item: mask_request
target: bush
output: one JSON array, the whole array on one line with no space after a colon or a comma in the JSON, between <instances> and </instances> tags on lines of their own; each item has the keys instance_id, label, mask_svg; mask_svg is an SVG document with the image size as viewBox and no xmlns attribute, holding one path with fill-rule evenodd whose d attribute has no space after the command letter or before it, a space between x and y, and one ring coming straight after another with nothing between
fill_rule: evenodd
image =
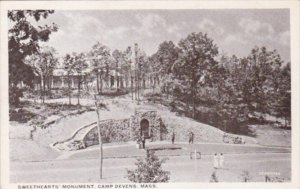
<instances>
[{"instance_id":1,"label":"bush","mask_svg":"<svg viewBox=\"0 0 300 189\"><path fill-rule=\"evenodd\" d=\"M14 109L10 109L9 114L9 120L12 121L16 121L20 123L26 123L35 117L35 114L32 113L26 110L20 108L16 108Z\"/></svg>"},{"instance_id":2,"label":"bush","mask_svg":"<svg viewBox=\"0 0 300 189\"><path fill-rule=\"evenodd\" d=\"M107 89L102 89L104 90L100 93L99 93L100 95L113 97L125 95L129 93L130 92L126 89L122 88L117 89L111 88L105 88Z\"/></svg>"},{"instance_id":3,"label":"bush","mask_svg":"<svg viewBox=\"0 0 300 189\"><path fill-rule=\"evenodd\" d=\"M15 106L19 106L20 104L20 98L23 97L23 90L19 88L16 86L10 86L9 89L9 104Z\"/></svg>"},{"instance_id":4,"label":"bush","mask_svg":"<svg viewBox=\"0 0 300 189\"><path fill-rule=\"evenodd\" d=\"M162 97L162 94L157 92L153 93L154 92L146 92L142 95L145 97Z\"/></svg>"},{"instance_id":5,"label":"bush","mask_svg":"<svg viewBox=\"0 0 300 189\"><path fill-rule=\"evenodd\" d=\"M155 155L154 151L147 150L145 159L137 159L137 162L134 164L138 167L134 170L127 170L127 177L130 181L138 183L151 183L168 182L170 178L169 175L171 174L167 171L162 170L162 164L167 160L165 159L159 160L159 158Z\"/></svg>"},{"instance_id":6,"label":"bush","mask_svg":"<svg viewBox=\"0 0 300 189\"><path fill-rule=\"evenodd\" d=\"M249 172L244 170L240 176L242 180L242 182L249 182L251 178Z\"/></svg>"},{"instance_id":7,"label":"bush","mask_svg":"<svg viewBox=\"0 0 300 189\"><path fill-rule=\"evenodd\" d=\"M214 171L211 176L210 181L211 182L218 182L218 178L216 174L216 171Z\"/></svg>"}]
</instances>

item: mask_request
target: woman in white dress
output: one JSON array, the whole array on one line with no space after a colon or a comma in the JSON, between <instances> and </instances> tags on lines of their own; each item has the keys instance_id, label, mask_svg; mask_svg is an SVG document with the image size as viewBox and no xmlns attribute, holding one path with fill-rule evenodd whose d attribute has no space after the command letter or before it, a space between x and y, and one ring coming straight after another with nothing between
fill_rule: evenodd
<instances>
[{"instance_id":1,"label":"woman in white dress","mask_svg":"<svg viewBox=\"0 0 300 189\"><path fill-rule=\"evenodd\" d=\"M219 159L219 164L220 168L223 168L224 164L224 157L222 153L221 152Z\"/></svg>"},{"instance_id":2,"label":"woman in white dress","mask_svg":"<svg viewBox=\"0 0 300 189\"><path fill-rule=\"evenodd\" d=\"M219 158L217 155L217 153L215 153L215 155L213 157L213 165L216 170L218 168L218 164L219 160L218 162Z\"/></svg>"}]
</instances>

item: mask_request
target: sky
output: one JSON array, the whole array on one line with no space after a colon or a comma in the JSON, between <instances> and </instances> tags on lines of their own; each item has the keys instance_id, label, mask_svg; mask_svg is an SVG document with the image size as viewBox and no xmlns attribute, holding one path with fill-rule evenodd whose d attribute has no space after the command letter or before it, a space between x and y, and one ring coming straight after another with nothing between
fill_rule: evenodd
<instances>
[{"instance_id":1,"label":"sky","mask_svg":"<svg viewBox=\"0 0 300 189\"><path fill-rule=\"evenodd\" d=\"M179 40L186 37L190 32L202 32L207 33L210 38L212 38L219 48L219 53L230 56L234 54L239 57L243 57L248 55L253 47L258 46L265 46L270 50L276 49L284 61L290 61L290 30L289 9L266 9L222 10L206 10L107 10L65 11L57 10L45 20L39 22L39 24L49 24L53 22L57 24L59 28L58 32L51 34L50 39L46 44L54 47L61 56L73 52L87 52L97 42L107 45L112 51L116 49L125 50L127 46L131 46L136 42L149 56L157 51L159 44L166 40L170 40L177 44Z\"/></svg>"}]
</instances>

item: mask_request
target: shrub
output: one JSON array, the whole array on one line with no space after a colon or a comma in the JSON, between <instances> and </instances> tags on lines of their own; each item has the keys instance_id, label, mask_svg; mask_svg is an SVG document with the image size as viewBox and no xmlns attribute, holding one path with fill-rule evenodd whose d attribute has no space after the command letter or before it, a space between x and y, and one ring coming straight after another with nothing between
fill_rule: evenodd
<instances>
[{"instance_id":1,"label":"shrub","mask_svg":"<svg viewBox=\"0 0 300 189\"><path fill-rule=\"evenodd\" d=\"M15 106L19 106L20 104L20 98L23 97L23 90L19 88L16 86L10 86L9 89L9 104Z\"/></svg>"},{"instance_id":2,"label":"shrub","mask_svg":"<svg viewBox=\"0 0 300 189\"><path fill-rule=\"evenodd\" d=\"M211 176L210 181L211 182L218 182L218 178L216 174L216 171L214 171Z\"/></svg>"},{"instance_id":3,"label":"shrub","mask_svg":"<svg viewBox=\"0 0 300 189\"><path fill-rule=\"evenodd\" d=\"M244 170L240 176L242 178L242 182L249 182L251 178L249 172Z\"/></svg>"},{"instance_id":4,"label":"shrub","mask_svg":"<svg viewBox=\"0 0 300 189\"><path fill-rule=\"evenodd\" d=\"M167 160L165 159L160 160L155 154L154 151L147 150L146 153L146 157L143 159L137 159L137 162L134 164L138 167L134 170L127 170L127 176L126 176L130 181L138 183L151 183L168 182L170 178L170 176L169 178L170 172L162 170L162 164Z\"/></svg>"},{"instance_id":5,"label":"shrub","mask_svg":"<svg viewBox=\"0 0 300 189\"><path fill-rule=\"evenodd\" d=\"M142 95L145 97L162 97L162 94L157 92L153 93L154 92L146 92Z\"/></svg>"}]
</instances>

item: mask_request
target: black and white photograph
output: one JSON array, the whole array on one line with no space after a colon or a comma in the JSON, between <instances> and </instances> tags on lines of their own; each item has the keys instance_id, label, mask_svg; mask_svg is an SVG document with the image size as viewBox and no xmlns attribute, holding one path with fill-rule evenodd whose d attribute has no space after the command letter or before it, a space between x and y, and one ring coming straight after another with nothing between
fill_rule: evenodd
<instances>
[{"instance_id":1,"label":"black and white photograph","mask_svg":"<svg viewBox=\"0 0 300 189\"><path fill-rule=\"evenodd\" d=\"M291 38L292 20L290 8L210 8L182 8L178 9L158 8L125 8L63 9L43 6L35 8L9 8L5 10L5 21L6 43L0 45L8 49L0 54L7 56L7 99L1 99L1 103L7 100L7 125L1 125L1 137L6 136L8 152L1 151L1 158L8 157L6 177L11 184L33 184L30 188L40 188L35 183L56 183L58 188L157 188L157 183L291 183L293 175L292 152L300 148L292 146L292 135L296 126L292 120L292 71L295 62L291 55L293 50L299 53L299 49L294 49ZM3 134L3 126L8 132ZM115 187L114 183L124 183ZM1 110L2 124L4 115Z\"/></svg>"}]
</instances>

